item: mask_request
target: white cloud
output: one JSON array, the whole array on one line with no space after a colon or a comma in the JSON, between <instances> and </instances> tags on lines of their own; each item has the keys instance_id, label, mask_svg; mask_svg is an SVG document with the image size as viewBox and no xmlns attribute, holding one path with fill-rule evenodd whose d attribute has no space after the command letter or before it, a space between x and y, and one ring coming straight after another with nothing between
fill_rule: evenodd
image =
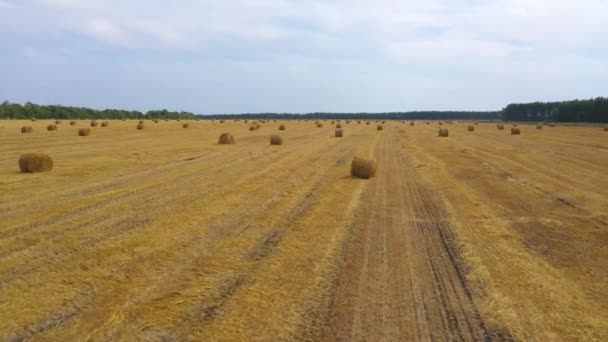
<instances>
[{"instance_id":1,"label":"white cloud","mask_svg":"<svg viewBox=\"0 0 608 342\"><path fill-rule=\"evenodd\" d=\"M85 25L85 33L94 38L104 42L124 46L129 46L129 39L126 32L110 20L101 18L97 18L90 21Z\"/></svg>"}]
</instances>

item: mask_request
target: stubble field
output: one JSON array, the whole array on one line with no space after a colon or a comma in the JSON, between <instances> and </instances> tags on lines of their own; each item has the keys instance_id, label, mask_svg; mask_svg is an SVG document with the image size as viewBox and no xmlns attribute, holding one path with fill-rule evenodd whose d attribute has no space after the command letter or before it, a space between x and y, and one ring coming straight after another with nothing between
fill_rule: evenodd
<instances>
[{"instance_id":1,"label":"stubble field","mask_svg":"<svg viewBox=\"0 0 608 342\"><path fill-rule=\"evenodd\" d=\"M608 133L597 127L555 126L537 130L535 126L520 124L521 135L510 135L511 123L501 132L495 124L481 123L470 133L466 128L473 123L443 123L450 137L437 137L439 124L387 122L381 132L374 123L341 122L345 137L334 138L335 125L327 120L320 129L311 121L269 121L253 132L245 122L191 121L188 129L176 121L146 122L144 130L136 130L136 121L109 121L109 127L94 127L90 136L79 137L76 129L90 126L87 120L72 126L65 119L54 132L45 130L50 121L11 121L0 121L0 340L69 341L169 340L232 341L257 340L338 340L342 341L435 340L608 340ZM45 152L53 158L55 168L48 173L20 174L17 159L25 152ZM350 177L350 162L356 156L378 160L377 177L365 180ZM217 145L218 136L228 131L237 139L235 145ZM270 134L281 134L284 145L269 145ZM20 127L30 124L34 132L21 134Z\"/></svg>"}]
</instances>

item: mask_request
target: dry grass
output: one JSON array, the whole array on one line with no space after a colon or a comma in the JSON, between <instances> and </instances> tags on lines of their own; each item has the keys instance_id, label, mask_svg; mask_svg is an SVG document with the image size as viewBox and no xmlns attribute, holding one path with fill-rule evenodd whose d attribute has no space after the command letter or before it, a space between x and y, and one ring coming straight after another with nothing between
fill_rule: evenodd
<instances>
[{"instance_id":1,"label":"dry grass","mask_svg":"<svg viewBox=\"0 0 608 342\"><path fill-rule=\"evenodd\" d=\"M89 136L91 134L91 130L88 128L80 128L78 131L78 135L81 136Z\"/></svg>"},{"instance_id":2,"label":"dry grass","mask_svg":"<svg viewBox=\"0 0 608 342\"><path fill-rule=\"evenodd\" d=\"M351 176L359 178L367 179L372 178L376 175L377 165L376 160L371 160L354 157L351 163Z\"/></svg>"},{"instance_id":3,"label":"dry grass","mask_svg":"<svg viewBox=\"0 0 608 342\"><path fill-rule=\"evenodd\" d=\"M449 130L447 129L440 129L438 135L440 137L448 137L449 135Z\"/></svg>"},{"instance_id":4,"label":"dry grass","mask_svg":"<svg viewBox=\"0 0 608 342\"><path fill-rule=\"evenodd\" d=\"M29 173L44 172L51 171L53 167L53 162L50 156L40 153L26 153L20 157L18 162L21 172L25 173Z\"/></svg>"},{"instance_id":5,"label":"dry grass","mask_svg":"<svg viewBox=\"0 0 608 342\"><path fill-rule=\"evenodd\" d=\"M354 307L352 317L341 322L349 333L335 338L345 340L414 340L418 329L434 329L430 335L438 338L455 327L445 324L445 313L463 315L456 297L438 297L442 288L448 293L464 283L475 306L471 320L481 316L489 332L504 331L506 338L525 341L608 340L608 274L607 236L608 178L579 176L608 174L607 134L600 127L562 126L526 135L525 139L508 139L482 127L473 135L456 130L451 141L436 141L433 126L417 129L390 129L378 134L365 125L350 127L347 139L331 140L325 130L312 130L309 122L290 122L289 144L269 147L267 134L248 133L228 148L215 144L220 133L247 129L229 119L222 127L204 120L202 129L186 134L179 125L152 126L147 133L133 131L134 121L111 120L112 129L95 132L95 138L78 138L75 130L43 131L49 121L0 121L0 223L0 290L5 301L0 300L0 340L168 340L223 341L273 340L324 340L317 331L326 324L329 306ZM335 300L337 278L346 271L343 260L359 255L367 257L360 275L362 297L345 291L346 301ZM19 174L16 163L22 153L38 151L54 156L55 170L40 174ZM381 167L371 181L361 181L348 176L351 157L376 158ZM429 286L423 281L455 270L464 271L443 286ZM369 249L358 249L354 233L368 230ZM429 231L441 231L443 238L416 244ZM33 126L34 134L25 137L18 130L25 125ZM427 253L447 250L451 253L435 259ZM464 335L452 339L467 339L467 323L457 329ZM347 330L357 322L366 330ZM453 268L437 267L441 259ZM426 266L412 271L413 262ZM385 335L370 335L375 329ZM427 299L423 306L415 298Z\"/></svg>"},{"instance_id":6,"label":"dry grass","mask_svg":"<svg viewBox=\"0 0 608 342\"><path fill-rule=\"evenodd\" d=\"M281 136L277 135L271 135L270 140L270 144L273 145L282 145L283 143L283 138Z\"/></svg>"},{"instance_id":7,"label":"dry grass","mask_svg":"<svg viewBox=\"0 0 608 342\"><path fill-rule=\"evenodd\" d=\"M235 140L233 136L229 133L225 133L221 134L218 140L218 144L235 144Z\"/></svg>"}]
</instances>

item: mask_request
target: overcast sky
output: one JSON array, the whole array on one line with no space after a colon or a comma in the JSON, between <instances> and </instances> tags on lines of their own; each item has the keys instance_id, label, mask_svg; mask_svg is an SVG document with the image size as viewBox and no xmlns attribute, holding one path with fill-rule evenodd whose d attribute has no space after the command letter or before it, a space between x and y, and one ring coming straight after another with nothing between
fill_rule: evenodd
<instances>
[{"instance_id":1,"label":"overcast sky","mask_svg":"<svg viewBox=\"0 0 608 342\"><path fill-rule=\"evenodd\" d=\"M0 101L86 106L100 108L188 110L196 113L349 111L470 110L497 110L512 102L585 98L608 95L608 0L368 0L260 0L254 1L208 0L0 0Z\"/></svg>"}]
</instances>

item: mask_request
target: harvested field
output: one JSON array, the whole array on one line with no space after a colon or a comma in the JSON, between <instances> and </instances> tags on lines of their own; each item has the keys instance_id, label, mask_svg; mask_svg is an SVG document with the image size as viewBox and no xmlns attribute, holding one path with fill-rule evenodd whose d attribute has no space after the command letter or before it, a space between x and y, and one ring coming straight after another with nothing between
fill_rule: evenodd
<instances>
[{"instance_id":1,"label":"harvested field","mask_svg":"<svg viewBox=\"0 0 608 342\"><path fill-rule=\"evenodd\" d=\"M608 141L602 127L561 126L539 130L527 129L517 137L491 123L479 122L472 135L467 129L473 122L454 123L448 139L437 138L437 126L386 121L381 134L365 125L352 125L342 139L335 139L333 125L318 128L310 122L293 120L281 134L288 143L281 147L271 146L263 129L250 131L240 122L203 120L185 130L181 124L149 124L142 133L134 129L138 120L111 120L108 126L83 139L73 129L45 130L50 121L8 120L0 123L0 340L70 341L77 340L192 340L199 341L294 340L359 341L464 340L608 340L608 176ZM18 160L26 152L52 155L52 172L21 173ZM349 176L354 156L378 161L375 178L361 179ZM238 144L218 145L218 137L225 132L235 132ZM34 127L30 134L21 134L21 126ZM78 127L88 126L90 121L78 120Z\"/></svg>"}]
</instances>

